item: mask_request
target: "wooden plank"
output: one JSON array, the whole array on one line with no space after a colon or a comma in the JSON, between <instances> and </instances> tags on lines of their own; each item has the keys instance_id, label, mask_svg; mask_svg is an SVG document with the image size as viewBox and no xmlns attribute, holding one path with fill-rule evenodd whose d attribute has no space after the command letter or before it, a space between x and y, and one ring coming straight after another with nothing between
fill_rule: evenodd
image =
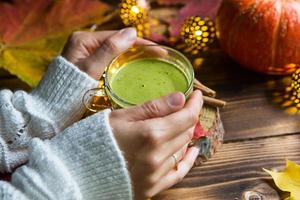
<instances>
[{"instance_id":1,"label":"wooden plank","mask_svg":"<svg viewBox=\"0 0 300 200\"><path fill-rule=\"evenodd\" d=\"M195 67L195 73L197 78L213 88L227 83L231 84L235 84L237 85L241 83L246 84L256 83L260 82L264 82L267 78L267 76L260 74L254 72L241 67L240 65L235 62L224 53L220 50L216 49L202 55L195 56L191 59L192 63L195 58L202 58L203 62L200 67Z\"/></svg>"},{"instance_id":2,"label":"wooden plank","mask_svg":"<svg viewBox=\"0 0 300 200\"><path fill-rule=\"evenodd\" d=\"M227 107L221 110L221 117L224 123L225 131L226 129L225 140L227 141L269 136L280 135L291 133L295 133L300 131L300 125L299 123L300 115L291 115L286 113L283 107L281 107L273 101L273 93L279 91L283 97L286 94L282 92L285 88L286 84L286 80L281 77L263 75L244 69L234 62L220 51L213 51L213 53L204 55L204 62L200 69L196 71L196 77L211 88L217 91L217 96L222 99L226 100L228 103Z\"/></svg>"},{"instance_id":3,"label":"wooden plank","mask_svg":"<svg viewBox=\"0 0 300 200\"><path fill-rule=\"evenodd\" d=\"M235 199L239 200L246 194L250 192L259 191L258 193L266 199L271 200L279 199L269 175L262 170L262 168L273 169L282 169L285 165L285 159L290 159L300 164L300 135L291 135L287 136L283 136L237 142L226 143L214 157L206 163L191 170L183 181L167 191L160 194L154 199L161 200L165 200L178 199L185 200L199 199L204 200ZM281 192L281 196L286 194Z\"/></svg>"},{"instance_id":4,"label":"wooden plank","mask_svg":"<svg viewBox=\"0 0 300 200\"><path fill-rule=\"evenodd\" d=\"M238 99L229 102L226 108L221 111L221 117L223 121L226 132L225 136L225 140L236 140L250 138L279 135L291 133L295 133L300 131L300 126L299 122L300 118L300 115L290 115L281 109L275 106L271 103L262 94L255 97L246 98L239 100Z\"/></svg>"}]
</instances>

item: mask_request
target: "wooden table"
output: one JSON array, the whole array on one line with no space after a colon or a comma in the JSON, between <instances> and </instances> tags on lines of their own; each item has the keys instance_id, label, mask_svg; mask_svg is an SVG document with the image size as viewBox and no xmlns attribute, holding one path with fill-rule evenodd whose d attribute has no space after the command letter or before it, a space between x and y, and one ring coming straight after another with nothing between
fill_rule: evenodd
<instances>
[{"instance_id":1,"label":"wooden table","mask_svg":"<svg viewBox=\"0 0 300 200\"><path fill-rule=\"evenodd\" d=\"M224 145L211 160L202 165L191 170L187 176L183 181L172 188L158 195L153 199L164 200L197 200L235 200L246 199L257 200L261 199L270 200L276 200L286 195L285 193L281 193L277 190L269 176L261 168L282 168L285 164L285 159L287 158L300 163L300 124L300 115L292 115L288 114L277 104L273 102L274 86L281 82L281 77L265 76L257 74L241 68L235 63L221 52L217 51L210 55L210 59L205 59L204 63L199 70L196 70L197 78L218 92L218 97L228 101L228 106L221 110L221 115L226 131ZM17 79L4 72L0 72L0 88L21 89L29 90L29 87ZM282 86L278 86L276 91L282 89Z\"/></svg>"},{"instance_id":2,"label":"wooden table","mask_svg":"<svg viewBox=\"0 0 300 200\"><path fill-rule=\"evenodd\" d=\"M212 54L196 72L197 78L210 87L216 90L219 98L225 99L228 103L227 107L221 110L221 117L223 121L226 133L225 140L223 145L212 159L201 166L192 169L183 181L172 188L158 195L155 199L164 200L239 200L245 199L254 200L278 200L288 194L277 190L270 176L261 169L264 168L270 169L273 168L282 169L285 165L285 159L290 159L300 164L300 115L294 114L288 114L285 107L274 101L284 97L284 84L287 80L282 77L261 75L241 68L241 67L219 51ZM289 105L286 101L284 106ZM276 93L277 97L273 97Z\"/></svg>"}]
</instances>

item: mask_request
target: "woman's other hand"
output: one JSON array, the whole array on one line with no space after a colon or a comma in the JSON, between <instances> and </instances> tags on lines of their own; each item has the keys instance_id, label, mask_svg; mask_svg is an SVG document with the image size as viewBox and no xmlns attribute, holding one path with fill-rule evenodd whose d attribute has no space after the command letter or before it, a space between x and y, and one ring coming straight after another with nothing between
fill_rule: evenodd
<instances>
[{"instance_id":1,"label":"woman's other hand","mask_svg":"<svg viewBox=\"0 0 300 200\"><path fill-rule=\"evenodd\" d=\"M136 30L133 28L126 28L119 31L110 31L88 32L74 32L70 37L62 52L62 56L75 65L90 76L97 80L101 77L104 71L106 66L118 55L129 48L134 44L152 44L154 43L137 37Z\"/></svg>"},{"instance_id":2,"label":"woman's other hand","mask_svg":"<svg viewBox=\"0 0 300 200\"><path fill-rule=\"evenodd\" d=\"M133 184L135 199L143 199L151 197L181 181L191 168L199 152L196 147L186 148L193 136L194 128L197 122L203 102L201 91L194 91L186 103L183 93L174 93L156 100L151 101L139 106L113 111L110 113L110 123L116 139L128 163L128 167ZM178 161L177 171L175 168L175 160Z\"/></svg>"}]
</instances>

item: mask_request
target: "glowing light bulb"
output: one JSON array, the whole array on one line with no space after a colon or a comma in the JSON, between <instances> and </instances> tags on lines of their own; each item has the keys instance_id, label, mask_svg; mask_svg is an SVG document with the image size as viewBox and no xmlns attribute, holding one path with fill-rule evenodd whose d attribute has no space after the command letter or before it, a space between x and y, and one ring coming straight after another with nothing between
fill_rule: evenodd
<instances>
[{"instance_id":1,"label":"glowing light bulb","mask_svg":"<svg viewBox=\"0 0 300 200\"><path fill-rule=\"evenodd\" d=\"M196 37L197 36L201 36L202 35L202 31L199 30L195 32Z\"/></svg>"},{"instance_id":2,"label":"glowing light bulb","mask_svg":"<svg viewBox=\"0 0 300 200\"><path fill-rule=\"evenodd\" d=\"M131 9L132 12L136 14L138 14L140 11L138 7L136 6L132 6Z\"/></svg>"}]
</instances>

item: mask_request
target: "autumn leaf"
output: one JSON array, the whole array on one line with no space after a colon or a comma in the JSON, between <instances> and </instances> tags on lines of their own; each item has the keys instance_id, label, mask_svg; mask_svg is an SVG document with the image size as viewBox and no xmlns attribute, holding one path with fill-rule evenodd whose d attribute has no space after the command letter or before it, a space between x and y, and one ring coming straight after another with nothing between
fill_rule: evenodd
<instances>
[{"instance_id":1,"label":"autumn leaf","mask_svg":"<svg viewBox=\"0 0 300 200\"><path fill-rule=\"evenodd\" d=\"M193 16L209 17L212 19L214 19L216 15L222 0L160 0L156 1L161 5L166 6L178 6L180 7L177 12L176 14L172 13L172 17L168 17L162 16L167 20L161 19L164 22L161 24L168 24L169 30L169 35L172 37L177 38L179 37L181 28L184 22L188 17ZM165 40L165 37L159 34L155 33L153 33L151 39L153 39L157 41L160 40ZM156 12L158 13L153 12L155 16L156 14L161 16L161 12Z\"/></svg>"},{"instance_id":2,"label":"autumn leaf","mask_svg":"<svg viewBox=\"0 0 300 200\"><path fill-rule=\"evenodd\" d=\"M286 167L283 172L278 172L272 171L265 169L263 170L265 171L271 175L277 187L283 191L290 192L290 197L284 200L300 200L300 166L293 162L289 160L286 160Z\"/></svg>"},{"instance_id":3,"label":"autumn leaf","mask_svg":"<svg viewBox=\"0 0 300 200\"><path fill-rule=\"evenodd\" d=\"M200 121L198 121L198 123L196 125L194 129L194 132L193 139L198 139L202 137L204 137L208 135L208 132L205 130L204 129L201 125Z\"/></svg>"},{"instance_id":4,"label":"autumn leaf","mask_svg":"<svg viewBox=\"0 0 300 200\"><path fill-rule=\"evenodd\" d=\"M99 24L103 22L108 18L105 15L110 8L107 4L97 0L16 0L11 3L0 3L0 65L11 73L18 76L22 80L32 86L35 86L45 71L47 66L52 58L60 52L68 36L71 32L95 23Z\"/></svg>"}]
</instances>

